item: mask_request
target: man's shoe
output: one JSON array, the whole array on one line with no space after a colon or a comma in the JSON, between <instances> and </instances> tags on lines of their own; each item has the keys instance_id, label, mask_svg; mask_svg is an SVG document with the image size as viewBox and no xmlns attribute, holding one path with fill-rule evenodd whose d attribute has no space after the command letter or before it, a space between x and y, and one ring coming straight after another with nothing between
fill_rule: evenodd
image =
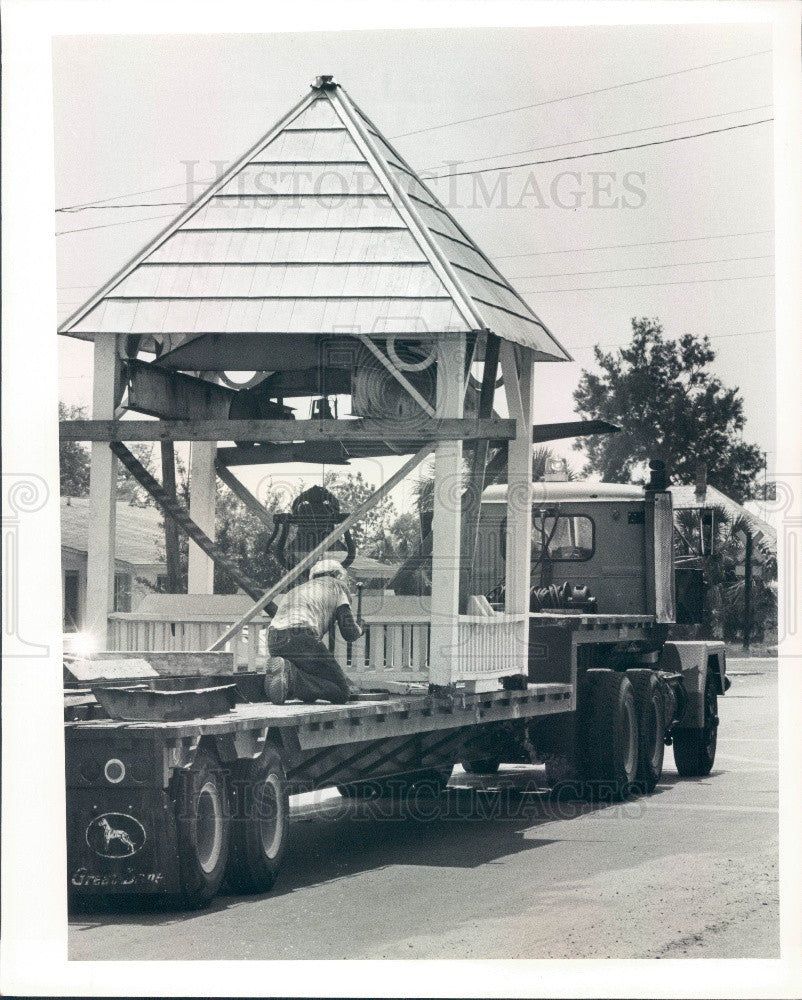
<instances>
[{"instance_id":1,"label":"man's shoe","mask_svg":"<svg viewBox=\"0 0 802 1000\"><path fill-rule=\"evenodd\" d=\"M270 702L279 705L283 704L292 697L291 690L291 679L290 664L285 659L276 657L275 660L281 660L275 673L267 678L267 695Z\"/></svg>"}]
</instances>

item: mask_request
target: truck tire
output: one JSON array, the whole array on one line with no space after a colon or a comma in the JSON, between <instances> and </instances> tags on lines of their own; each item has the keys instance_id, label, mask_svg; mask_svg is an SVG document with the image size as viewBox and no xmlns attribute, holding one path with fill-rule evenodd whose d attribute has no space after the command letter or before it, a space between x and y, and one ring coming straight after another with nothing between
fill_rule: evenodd
<instances>
[{"instance_id":1,"label":"truck tire","mask_svg":"<svg viewBox=\"0 0 802 1000\"><path fill-rule=\"evenodd\" d=\"M708 672L705 686L704 707L704 725L700 728L679 728L672 731L675 765L680 776L685 777L707 776L713 768L716 753L718 724L717 697L714 677Z\"/></svg>"},{"instance_id":2,"label":"truck tire","mask_svg":"<svg viewBox=\"0 0 802 1000\"><path fill-rule=\"evenodd\" d=\"M494 774L498 772L500 765L500 760L497 758L487 758L470 761L462 761L461 765L466 772L475 775L481 775Z\"/></svg>"},{"instance_id":3,"label":"truck tire","mask_svg":"<svg viewBox=\"0 0 802 1000\"><path fill-rule=\"evenodd\" d=\"M242 763L236 770L232 784L232 809L233 821L228 865L226 874L227 880L233 890L240 893L267 893L275 884L284 854L288 837L290 809L285 767L280 751L269 743L259 757Z\"/></svg>"},{"instance_id":4,"label":"truck tire","mask_svg":"<svg viewBox=\"0 0 802 1000\"><path fill-rule=\"evenodd\" d=\"M177 775L176 816L181 905L188 910L205 907L217 893L224 875L228 858L230 825L226 800L224 775L215 758L201 749L190 769Z\"/></svg>"},{"instance_id":5,"label":"truck tire","mask_svg":"<svg viewBox=\"0 0 802 1000\"><path fill-rule=\"evenodd\" d=\"M638 760L638 725L633 686L624 673L602 669L593 669L586 672L580 699L580 713L578 739L578 754L581 774L588 796L599 801L619 801L631 794L637 778Z\"/></svg>"},{"instance_id":6,"label":"truck tire","mask_svg":"<svg viewBox=\"0 0 802 1000\"><path fill-rule=\"evenodd\" d=\"M656 786L662 774L665 746L665 702L659 681L651 669L630 669L626 673L633 687L639 734L637 775L634 790L642 794L650 794Z\"/></svg>"}]
</instances>

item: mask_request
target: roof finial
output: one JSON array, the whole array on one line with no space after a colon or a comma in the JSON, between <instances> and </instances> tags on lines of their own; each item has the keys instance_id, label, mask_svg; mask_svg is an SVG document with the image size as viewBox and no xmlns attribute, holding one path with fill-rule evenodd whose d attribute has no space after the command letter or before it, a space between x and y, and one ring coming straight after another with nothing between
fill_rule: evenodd
<instances>
[{"instance_id":1,"label":"roof finial","mask_svg":"<svg viewBox=\"0 0 802 1000\"><path fill-rule=\"evenodd\" d=\"M323 90L336 88L338 85L333 75L322 75L317 77L311 85L312 89L316 89Z\"/></svg>"}]
</instances>

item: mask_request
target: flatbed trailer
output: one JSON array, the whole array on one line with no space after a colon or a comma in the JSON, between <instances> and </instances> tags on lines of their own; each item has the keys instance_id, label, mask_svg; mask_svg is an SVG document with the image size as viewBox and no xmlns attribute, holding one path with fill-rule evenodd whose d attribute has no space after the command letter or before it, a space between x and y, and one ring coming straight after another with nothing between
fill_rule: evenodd
<instances>
[{"instance_id":1,"label":"flatbed trailer","mask_svg":"<svg viewBox=\"0 0 802 1000\"><path fill-rule=\"evenodd\" d=\"M570 684L528 684L522 689L474 694L457 690L449 698L409 695L346 704L240 704L222 716L175 722L133 722L99 718L66 723L69 880L71 888L82 893L164 893L176 895L185 906L201 905L214 894L226 869L231 881L245 889L268 889L277 873L287 836L288 794L337 785L347 794L372 796L385 793L381 783L394 782L394 792L438 793L446 783L455 762L471 752L471 742L486 742L498 728L523 731L535 719L567 710L575 692ZM267 758L270 768L269 801L256 802L246 789ZM262 843L267 836L276 846L260 867L248 860L247 844L256 830Z\"/></svg>"}]
</instances>

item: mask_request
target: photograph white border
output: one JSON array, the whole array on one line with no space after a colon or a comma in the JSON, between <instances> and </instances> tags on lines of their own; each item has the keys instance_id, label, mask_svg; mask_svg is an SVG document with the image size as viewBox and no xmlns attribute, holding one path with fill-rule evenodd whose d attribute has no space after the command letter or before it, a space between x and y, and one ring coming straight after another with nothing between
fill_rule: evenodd
<instances>
[{"instance_id":1,"label":"photograph white border","mask_svg":"<svg viewBox=\"0 0 802 1000\"><path fill-rule=\"evenodd\" d=\"M125 0L7 0L2 4L3 244L3 546L18 544L14 602L19 611L19 634L49 648L48 655L3 658L2 933L0 969L3 995L508 996L795 997L802 981L800 897L802 806L799 754L802 682L799 639L783 645L780 676L782 955L781 960L529 961L285 962L67 962L64 820L64 773L58 499L56 285L54 225L52 38L59 35L263 33L301 31L599 24L773 23L774 32L776 279L778 371L778 475L800 475L800 273L800 13L799 3L779 2L641 2L469 2L304 3L296 4L181 2L144 3ZM13 524L7 485L15 476L43 501Z\"/></svg>"}]
</instances>

